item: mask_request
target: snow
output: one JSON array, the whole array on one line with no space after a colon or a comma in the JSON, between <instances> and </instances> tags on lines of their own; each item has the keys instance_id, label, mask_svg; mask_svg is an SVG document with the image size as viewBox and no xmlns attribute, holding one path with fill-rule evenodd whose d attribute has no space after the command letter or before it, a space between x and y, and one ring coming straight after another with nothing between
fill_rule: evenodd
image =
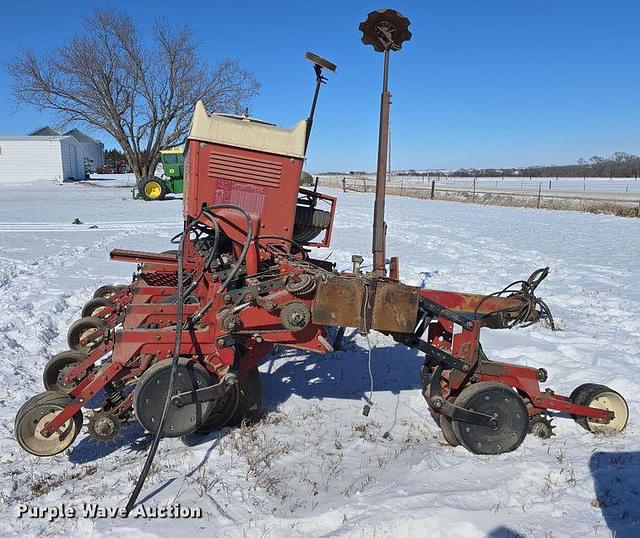
<instances>
[{"instance_id":1,"label":"snow","mask_svg":"<svg viewBox=\"0 0 640 538\"><path fill-rule=\"evenodd\" d=\"M323 356L282 349L262 365L266 417L255 426L218 432L202 438L163 440L141 499L146 507L195 506L203 509L202 519L100 518L17 518L20 503L32 508L73 508L80 515L83 501L110 508L124 505L142 465L149 439L136 423L127 428L115 444L97 446L84 432L67 453L44 460L22 453L13 437L13 417L24 400L41 391L41 371L48 357L66 347L66 331L97 286L129 280L133 265L107 261L110 248L168 249L170 237L180 230L181 201L147 202L132 200L124 178L58 185L46 182L2 189L0 213L0 536L170 536L178 534L255 537L352 536L503 537L512 536L640 536L640 433L636 418L640 409L640 261L638 220L573 212L496 207L391 197L387 198L388 254L400 256L403 280L409 284L479 293L492 292L544 265L553 270L539 289L563 330L554 334L542 325L511 331L483 331L483 347L490 357L549 369L548 386L565 395L581 382L603 382L626 396L632 414L626 431L619 436L597 437L583 430L569 418L555 418L557 436L545 441L529 436L517 451L499 456L477 456L445 444L420 393L420 355L373 333L374 405L368 418L361 415L363 399L369 388L366 339L348 331L344 350ZM356 252L369 260L372 194L331 192L339 197L332 249L322 252L345 270Z\"/></svg>"}]
</instances>

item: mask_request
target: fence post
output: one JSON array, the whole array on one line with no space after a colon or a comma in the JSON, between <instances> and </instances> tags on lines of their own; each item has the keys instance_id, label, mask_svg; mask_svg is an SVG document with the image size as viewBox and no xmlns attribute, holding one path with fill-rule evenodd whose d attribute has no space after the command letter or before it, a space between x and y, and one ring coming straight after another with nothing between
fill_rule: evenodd
<instances>
[{"instance_id":1,"label":"fence post","mask_svg":"<svg viewBox=\"0 0 640 538\"><path fill-rule=\"evenodd\" d=\"M549 189L550 191L552 187L552 183L550 179L549 181Z\"/></svg>"},{"instance_id":2,"label":"fence post","mask_svg":"<svg viewBox=\"0 0 640 538\"><path fill-rule=\"evenodd\" d=\"M586 174L583 178L583 191L586 191Z\"/></svg>"},{"instance_id":3,"label":"fence post","mask_svg":"<svg viewBox=\"0 0 640 538\"><path fill-rule=\"evenodd\" d=\"M476 193L476 183L477 177L474 177L473 184L473 200L475 203Z\"/></svg>"},{"instance_id":4,"label":"fence post","mask_svg":"<svg viewBox=\"0 0 640 538\"><path fill-rule=\"evenodd\" d=\"M435 180L432 180L431 184L431 188L430 199L432 200L434 199L435 189Z\"/></svg>"},{"instance_id":5,"label":"fence post","mask_svg":"<svg viewBox=\"0 0 640 538\"><path fill-rule=\"evenodd\" d=\"M541 196L541 182L539 182L539 185L538 194L536 208L538 209L540 208Z\"/></svg>"}]
</instances>

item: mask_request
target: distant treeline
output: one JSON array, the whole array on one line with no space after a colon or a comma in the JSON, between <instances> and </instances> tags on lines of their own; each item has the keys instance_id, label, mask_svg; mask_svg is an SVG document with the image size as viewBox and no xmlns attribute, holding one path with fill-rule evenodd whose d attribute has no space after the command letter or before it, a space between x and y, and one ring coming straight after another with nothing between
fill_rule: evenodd
<instances>
[{"instance_id":1,"label":"distant treeline","mask_svg":"<svg viewBox=\"0 0 640 538\"><path fill-rule=\"evenodd\" d=\"M640 156L620 152L616 152L612 156L605 158L594 156L587 160L579 159L576 164L540 166L534 166L522 168L514 168L460 169L446 174L458 177L498 177L502 176L531 177L631 177L637 178L640 174ZM411 170L397 173L399 175L427 175L427 173ZM430 172L431 176L439 172ZM445 175L442 171L439 175Z\"/></svg>"}]
</instances>

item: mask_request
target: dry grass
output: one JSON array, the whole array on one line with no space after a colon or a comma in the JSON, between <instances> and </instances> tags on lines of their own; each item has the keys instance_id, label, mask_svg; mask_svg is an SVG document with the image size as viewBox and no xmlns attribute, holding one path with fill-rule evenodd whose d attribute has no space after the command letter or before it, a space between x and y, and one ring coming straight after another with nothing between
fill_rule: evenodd
<instances>
[{"instance_id":1,"label":"dry grass","mask_svg":"<svg viewBox=\"0 0 640 538\"><path fill-rule=\"evenodd\" d=\"M640 206L634 202L596 201L578 198L554 197L545 194L540 200L539 209L569 210L600 214L609 214L622 217L635 218L640 217ZM496 206L537 208L538 204L537 197L533 194L528 195L508 194L476 193L475 195L470 191L452 191L436 190L433 199ZM387 194L419 199L431 199L430 190L422 188L413 188L388 185L386 190ZM351 185L346 188L350 191L359 192L374 192L374 186ZM325 182L326 185L335 188L342 188L342 186L331 182Z\"/></svg>"}]
</instances>

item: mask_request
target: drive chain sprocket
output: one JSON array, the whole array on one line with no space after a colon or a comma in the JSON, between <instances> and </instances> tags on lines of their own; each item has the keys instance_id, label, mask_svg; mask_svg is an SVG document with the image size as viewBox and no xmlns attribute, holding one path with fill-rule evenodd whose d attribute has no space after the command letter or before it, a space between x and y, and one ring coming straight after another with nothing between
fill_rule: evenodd
<instances>
[{"instance_id":1,"label":"drive chain sprocket","mask_svg":"<svg viewBox=\"0 0 640 538\"><path fill-rule=\"evenodd\" d=\"M121 428L121 421L118 416L111 412L102 410L94 412L89 418L88 425L88 434L94 439L99 442L110 442L118 436Z\"/></svg>"},{"instance_id":2,"label":"drive chain sprocket","mask_svg":"<svg viewBox=\"0 0 640 538\"><path fill-rule=\"evenodd\" d=\"M292 274L287 277L285 285L285 289L293 295L302 297L311 293L315 290L317 282L314 276L307 273L302 273L298 274Z\"/></svg>"},{"instance_id":3,"label":"drive chain sprocket","mask_svg":"<svg viewBox=\"0 0 640 538\"><path fill-rule=\"evenodd\" d=\"M232 333L236 331L241 327L242 323L239 316L237 314L229 313L222 319L220 323L220 327L224 332L228 333Z\"/></svg>"},{"instance_id":4,"label":"drive chain sprocket","mask_svg":"<svg viewBox=\"0 0 640 538\"><path fill-rule=\"evenodd\" d=\"M548 439L556 434L552 431L556 428L553 426L549 417L543 414L539 414L529 419L529 432L539 438L544 439Z\"/></svg>"},{"instance_id":5,"label":"drive chain sprocket","mask_svg":"<svg viewBox=\"0 0 640 538\"><path fill-rule=\"evenodd\" d=\"M289 331L294 332L304 329L311 322L311 312L308 306L302 303L296 302L290 302L282 306L280 313L281 324Z\"/></svg>"}]
</instances>

